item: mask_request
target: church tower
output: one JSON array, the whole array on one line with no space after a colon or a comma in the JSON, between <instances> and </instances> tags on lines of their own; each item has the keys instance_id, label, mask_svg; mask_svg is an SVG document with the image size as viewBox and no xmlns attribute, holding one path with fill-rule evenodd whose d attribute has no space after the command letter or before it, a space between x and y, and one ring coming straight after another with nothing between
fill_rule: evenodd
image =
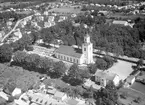
<instances>
[{"instance_id":1,"label":"church tower","mask_svg":"<svg viewBox=\"0 0 145 105\"><path fill-rule=\"evenodd\" d=\"M89 64L94 62L93 59L93 45L90 41L90 37L87 33L86 36L84 38L84 43L82 45L82 52L84 56L84 62L85 64Z\"/></svg>"}]
</instances>

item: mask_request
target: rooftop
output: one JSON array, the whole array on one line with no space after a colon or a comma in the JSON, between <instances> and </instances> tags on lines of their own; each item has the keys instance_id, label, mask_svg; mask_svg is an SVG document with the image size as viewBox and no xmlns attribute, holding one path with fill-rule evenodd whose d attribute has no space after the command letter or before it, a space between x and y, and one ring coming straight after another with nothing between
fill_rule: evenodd
<instances>
[{"instance_id":1,"label":"rooftop","mask_svg":"<svg viewBox=\"0 0 145 105\"><path fill-rule=\"evenodd\" d=\"M132 75L127 78L127 82L131 82L135 77L136 76Z\"/></svg>"},{"instance_id":2,"label":"rooftop","mask_svg":"<svg viewBox=\"0 0 145 105\"><path fill-rule=\"evenodd\" d=\"M127 23L127 21L118 20L114 20L113 23L114 24L122 24L123 25Z\"/></svg>"},{"instance_id":3,"label":"rooftop","mask_svg":"<svg viewBox=\"0 0 145 105\"><path fill-rule=\"evenodd\" d=\"M54 95L54 98L57 99L62 99L62 98L65 94L65 93L57 91L56 92Z\"/></svg>"},{"instance_id":4,"label":"rooftop","mask_svg":"<svg viewBox=\"0 0 145 105\"><path fill-rule=\"evenodd\" d=\"M60 45L60 46L56 51L56 53L60 53L66 55L74 57L79 58L82 56L82 51L76 48L74 48L70 46Z\"/></svg>"},{"instance_id":5,"label":"rooftop","mask_svg":"<svg viewBox=\"0 0 145 105\"><path fill-rule=\"evenodd\" d=\"M100 70L96 72L95 75L96 76L107 79L108 80L113 80L115 78L116 74L115 73L111 73L107 71L104 71Z\"/></svg>"},{"instance_id":6,"label":"rooftop","mask_svg":"<svg viewBox=\"0 0 145 105\"><path fill-rule=\"evenodd\" d=\"M74 99L68 99L67 102L68 105L77 105L78 103L78 101Z\"/></svg>"}]
</instances>

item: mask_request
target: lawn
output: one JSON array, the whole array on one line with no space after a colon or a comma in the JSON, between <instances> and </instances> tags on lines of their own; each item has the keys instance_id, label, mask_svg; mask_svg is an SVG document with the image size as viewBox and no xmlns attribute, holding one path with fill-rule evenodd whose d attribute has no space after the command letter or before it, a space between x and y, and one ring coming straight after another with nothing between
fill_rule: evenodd
<instances>
[{"instance_id":1,"label":"lawn","mask_svg":"<svg viewBox=\"0 0 145 105\"><path fill-rule=\"evenodd\" d=\"M125 62L127 61L118 60L118 62L114 64L111 68L108 69L109 72L114 73L118 75L120 79L124 80L133 72L132 65L135 65L133 63Z\"/></svg>"},{"instance_id":2,"label":"lawn","mask_svg":"<svg viewBox=\"0 0 145 105\"><path fill-rule=\"evenodd\" d=\"M80 10L82 9L74 9L74 7L61 7L59 8L55 8L50 11L52 11L56 12L57 14L57 12L62 13L73 13L77 14L81 12Z\"/></svg>"},{"instance_id":3,"label":"lawn","mask_svg":"<svg viewBox=\"0 0 145 105\"><path fill-rule=\"evenodd\" d=\"M142 84L138 82L134 82L132 86L131 84L131 88L141 92L141 93L145 94L145 85Z\"/></svg>"},{"instance_id":4,"label":"lawn","mask_svg":"<svg viewBox=\"0 0 145 105\"><path fill-rule=\"evenodd\" d=\"M126 105L130 105L128 104L133 105L145 105L145 95L144 95L139 92L133 90L129 88L121 88L118 92L119 94L126 93L127 94L127 98L125 99L119 98L119 101L124 104ZM139 103L135 103L133 100L137 98L138 97L142 98L142 101Z\"/></svg>"},{"instance_id":5,"label":"lawn","mask_svg":"<svg viewBox=\"0 0 145 105\"><path fill-rule=\"evenodd\" d=\"M32 86L39 81L39 77L42 75L36 72L24 70L23 68L14 66L12 67L7 67L6 65L2 64L0 64L0 84L1 86L6 85L7 82L11 81L15 83L17 87L18 87L25 91L26 90L30 87Z\"/></svg>"},{"instance_id":6,"label":"lawn","mask_svg":"<svg viewBox=\"0 0 145 105\"><path fill-rule=\"evenodd\" d=\"M124 19L132 19L130 20L134 19L139 18L137 17L144 18L144 15L125 15L121 13L116 13L114 14L115 13L111 14L107 17L121 18Z\"/></svg>"}]
</instances>

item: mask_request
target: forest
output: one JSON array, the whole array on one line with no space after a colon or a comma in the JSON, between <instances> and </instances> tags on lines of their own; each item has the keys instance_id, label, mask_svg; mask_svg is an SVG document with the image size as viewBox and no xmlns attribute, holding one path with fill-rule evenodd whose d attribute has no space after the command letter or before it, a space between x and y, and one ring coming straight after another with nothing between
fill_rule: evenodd
<instances>
[{"instance_id":1,"label":"forest","mask_svg":"<svg viewBox=\"0 0 145 105\"><path fill-rule=\"evenodd\" d=\"M141 49L142 47L142 45L140 43L144 42L145 38L144 36L145 32L145 20L140 18L133 20L135 23L134 27L132 28L128 26L114 25L113 24L111 25L106 24L106 20L104 16L96 16L86 15L82 16L83 15L79 16L75 19L75 23L80 24L76 26L76 25L69 20L62 22L57 25L47 29L42 29L40 33L38 34L42 35L40 37L45 41L43 42L51 43L55 43L55 39L61 39L64 43L66 45L70 45L68 46L75 45L81 46L83 42L83 38L86 33L87 33L91 36L91 40L93 43L93 47L100 50L101 51L111 52L117 55L126 55L130 57L141 58L143 58L144 60L145 51ZM85 29L84 25L86 25L90 28Z\"/></svg>"}]
</instances>

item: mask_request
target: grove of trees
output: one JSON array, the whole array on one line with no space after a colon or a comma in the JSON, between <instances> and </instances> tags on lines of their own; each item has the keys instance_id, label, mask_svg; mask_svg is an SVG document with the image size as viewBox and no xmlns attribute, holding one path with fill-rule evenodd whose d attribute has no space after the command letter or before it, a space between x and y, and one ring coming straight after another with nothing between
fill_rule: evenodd
<instances>
[{"instance_id":1,"label":"grove of trees","mask_svg":"<svg viewBox=\"0 0 145 105\"><path fill-rule=\"evenodd\" d=\"M83 42L84 35L85 35L87 31L89 33L91 37L91 41L92 41L94 46L93 47L100 50L101 51L111 52L115 54L114 55L118 56L119 55L126 55L130 57L134 57L139 58L143 57L144 58L145 51L141 49L141 47L139 43L145 39L143 35L145 30L143 25L145 22L141 19L137 21L134 27L135 28L132 28L128 26L115 25L111 25L105 24L106 20L104 16L96 16L95 14L89 15L91 14L85 14L77 17L74 21L81 25L73 25L75 24L71 22L71 20L64 21L55 26L51 27L47 29L42 29L40 33L41 34L41 38L45 41L44 42L50 43L55 39L60 39L65 43L63 44L68 45L70 46L75 44L79 46L81 46ZM86 25L90 28L87 29L83 26Z\"/></svg>"},{"instance_id":2,"label":"grove of trees","mask_svg":"<svg viewBox=\"0 0 145 105\"><path fill-rule=\"evenodd\" d=\"M9 62L11 61L13 50L10 45L6 44L5 44L1 46L0 47L0 63Z\"/></svg>"},{"instance_id":3,"label":"grove of trees","mask_svg":"<svg viewBox=\"0 0 145 105\"><path fill-rule=\"evenodd\" d=\"M54 78L59 78L65 74L66 68L64 63L60 61L59 62L55 62L51 60L44 57L45 58L38 56L40 55L34 54L27 54L26 52L18 51L14 53L13 62L12 61L11 65L17 65L22 67L28 70L38 72L43 74L44 73L45 73L50 76Z\"/></svg>"}]
</instances>

